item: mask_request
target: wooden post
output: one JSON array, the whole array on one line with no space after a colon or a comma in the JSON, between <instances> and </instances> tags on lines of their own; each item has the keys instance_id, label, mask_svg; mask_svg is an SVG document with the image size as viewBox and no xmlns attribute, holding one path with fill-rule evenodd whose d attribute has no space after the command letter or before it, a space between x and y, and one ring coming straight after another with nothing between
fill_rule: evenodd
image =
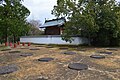
<instances>
[{"instance_id":1,"label":"wooden post","mask_svg":"<svg viewBox=\"0 0 120 80\"><path fill-rule=\"evenodd\" d=\"M20 45L20 41L18 41L18 45Z\"/></svg>"},{"instance_id":2,"label":"wooden post","mask_svg":"<svg viewBox=\"0 0 120 80\"><path fill-rule=\"evenodd\" d=\"M28 45L29 46L32 44L29 42Z\"/></svg>"},{"instance_id":3,"label":"wooden post","mask_svg":"<svg viewBox=\"0 0 120 80\"><path fill-rule=\"evenodd\" d=\"M25 43L22 43L22 46L25 46Z\"/></svg>"},{"instance_id":4,"label":"wooden post","mask_svg":"<svg viewBox=\"0 0 120 80\"><path fill-rule=\"evenodd\" d=\"M10 47L12 47L12 43L11 42L9 43Z\"/></svg>"},{"instance_id":5,"label":"wooden post","mask_svg":"<svg viewBox=\"0 0 120 80\"><path fill-rule=\"evenodd\" d=\"M8 46L8 42L5 42L5 46Z\"/></svg>"},{"instance_id":6,"label":"wooden post","mask_svg":"<svg viewBox=\"0 0 120 80\"><path fill-rule=\"evenodd\" d=\"M18 47L17 46L15 42L14 44L14 48Z\"/></svg>"}]
</instances>

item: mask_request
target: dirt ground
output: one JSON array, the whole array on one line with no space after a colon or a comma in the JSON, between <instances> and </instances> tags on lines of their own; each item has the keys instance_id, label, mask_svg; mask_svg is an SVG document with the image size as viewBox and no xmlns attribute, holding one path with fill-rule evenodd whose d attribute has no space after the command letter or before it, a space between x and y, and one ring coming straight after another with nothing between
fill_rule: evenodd
<instances>
[{"instance_id":1,"label":"dirt ground","mask_svg":"<svg viewBox=\"0 0 120 80\"><path fill-rule=\"evenodd\" d=\"M18 66L19 68L18 70L12 73L1 75L0 76L0 80L120 80L120 48L116 48L117 50L118 51L110 50L105 49L107 48L102 48L76 47L68 47L68 50L65 50L59 49L60 46L52 46L54 47L52 48L46 47L46 45L31 45L30 47L26 46L25 47L21 46L19 46L16 48L11 48L11 51L20 51L20 53L9 53L9 51L0 51L0 66L6 66L10 64L14 64ZM88 70L73 70L68 68L68 65L71 63L83 63L88 65ZM100 55L99 51L109 51L114 53L112 54L100 54L105 56L105 59L98 59L90 58L90 55L96 54ZM49 57L54 58L54 60L49 62L42 62L38 61L39 58L43 58L45 57ZM63 54L61 53L66 51L72 51L77 53L78 54L70 55ZM19 55L19 54L23 54L21 53L30 53L34 54L32 56L24 57ZM39 50L31 50L29 49L34 49L38 48L37 49L39 48ZM65 46L61 46L62 47L64 47ZM2 48L1 46L0 48Z\"/></svg>"}]
</instances>

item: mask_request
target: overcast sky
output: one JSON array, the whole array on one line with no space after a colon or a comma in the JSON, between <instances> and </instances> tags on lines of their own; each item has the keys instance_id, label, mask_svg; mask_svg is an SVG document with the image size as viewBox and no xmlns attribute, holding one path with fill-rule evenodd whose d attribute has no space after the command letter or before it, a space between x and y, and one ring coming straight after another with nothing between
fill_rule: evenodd
<instances>
[{"instance_id":1,"label":"overcast sky","mask_svg":"<svg viewBox=\"0 0 120 80\"><path fill-rule=\"evenodd\" d=\"M42 22L44 22L45 18L47 19L51 19L55 18L52 14L51 16L51 11L53 8L53 6L57 4L57 0L24 0L24 3L23 3L30 11L31 12L29 17L28 18L28 19L32 19L39 20ZM116 0L119 1L120 1L120 0Z\"/></svg>"},{"instance_id":2,"label":"overcast sky","mask_svg":"<svg viewBox=\"0 0 120 80\"><path fill-rule=\"evenodd\" d=\"M51 14L51 10L52 10L54 5L56 5L57 1L58 0L24 0L24 3L23 3L30 11L31 12L29 17L28 18L28 19L32 19L39 20L43 22L44 22L45 18L47 19L51 19L56 18L52 15Z\"/></svg>"}]
</instances>

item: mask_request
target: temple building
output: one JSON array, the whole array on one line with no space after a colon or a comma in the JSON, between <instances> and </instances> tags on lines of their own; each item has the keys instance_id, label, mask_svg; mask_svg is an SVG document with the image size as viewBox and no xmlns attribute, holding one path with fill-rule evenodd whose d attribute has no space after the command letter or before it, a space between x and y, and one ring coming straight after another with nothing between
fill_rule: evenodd
<instances>
[{"instance_id":1,"label":"temple building","mask_svg":"<svg viewBox=\"0 0 120 80\"><path fill-rule=\"evenodd\" d=\"M59 19L45 20L45 23L39 28L45 28L45 33L43 34L48 35L61 35L63 31L64 23L66 22L65 18L59 18Z\"/></svg>"}]
</instances>

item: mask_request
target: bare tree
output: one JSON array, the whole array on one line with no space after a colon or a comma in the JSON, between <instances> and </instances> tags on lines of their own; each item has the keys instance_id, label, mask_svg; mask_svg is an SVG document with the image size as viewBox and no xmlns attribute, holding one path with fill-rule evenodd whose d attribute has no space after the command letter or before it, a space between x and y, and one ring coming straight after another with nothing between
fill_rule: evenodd
<instances>
[{"instance_id":1,"label":"bare tree","mask_svg":"<svg viewBox=\"0 0 120 80\"><path fill-rule=\"evenodd\" d=\"M41 21L39 20L30 20L29 23L34 27L39 28L41 25Z\"/></svg>"},{"instance_id":2,"label":"bare tree","mask_svg":"<svg viewBox=\"0 0 120 80\"><path fill-rule=\"evenodd\" d=\"M42 25L40 20L31 20L29 21L31 28L29 32L29 35L41 35L43 32L38 28Z\"/></svg>"}]
</instances>

